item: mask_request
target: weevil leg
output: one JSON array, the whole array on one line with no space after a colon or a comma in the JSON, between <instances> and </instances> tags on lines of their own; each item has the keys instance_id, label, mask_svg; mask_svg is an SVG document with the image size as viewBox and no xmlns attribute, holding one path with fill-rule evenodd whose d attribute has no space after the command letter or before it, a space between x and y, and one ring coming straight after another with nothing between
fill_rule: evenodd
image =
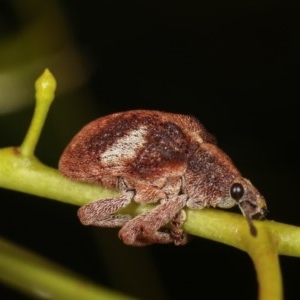
<instances>
[{"instance_id":1,"label":"weevil leg","mask_svg":"<svg viewBox=\"0 0 300 300\"><path fill-rule=\"evenodd\" d=\"M183 245L187 243L187 234L184 233L183 228L183 224L186 219L186 213L184 210L180 210L174 217L171 221L170 235L171 235L175 245Z\"/></svg>"},{"instance_id":2,"label":"weevil leg","mask_svg":"<svg viewBox=\"0 0 300 300\"><path fill-rule=\"evenodd\" d=\"M119 236L122 241L126 244L134 246L144 246L156 243L161 243L165 244L174 242L177 245L186 243L186 238L182 237L185 235L182 231L182 236L177 236L175 241L173 236L170 231L172 231L172 224L171 226L171 230L165 230L161 228L172 220L180 211L186 204L187 199L187 195L181 195L173 198L159 205L151 211L140 215L131 220L124 225L119 232Z\"/></svg>"},{"instance_id":3,"label":"weevil leg","mask_svg":"<svg viewBox=\"0 0 300 300\"><path fill-rule=\"evenodd\" d=\"M93 202L87 204L78 209L78 216L82 224L87 225L91 225L105 227L120 227L133 218L129 215L113 215L114 213L130 204L130 203L134 197L135 193L133 190L124 191L122 195L116 198L100 200Z\"/></svg>"}]
</instances>

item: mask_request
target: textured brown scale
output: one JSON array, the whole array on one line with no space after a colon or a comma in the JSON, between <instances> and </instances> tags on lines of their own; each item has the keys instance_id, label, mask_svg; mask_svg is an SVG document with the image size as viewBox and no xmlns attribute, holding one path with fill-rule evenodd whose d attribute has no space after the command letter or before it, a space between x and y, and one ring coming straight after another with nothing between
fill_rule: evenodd
<instances>
[{"instance_id":1,"label":"textured brown scale","mask_svg":"<svg viewBox=\"0 0 300 300\"><path fill-rule=\"evenodd\" d=\"M263 218L266 211L266 205L264 199L252 184L240 174L228 156L220 149L216 145L215 139L194 117L157 111L134 110L114 114L99 118L85 126L71 141L62 155L59 164L59 169L65 176L78 181L97 183L109 188L115 188L121 190L121 196L114 198L94 201L80 208L78 212L78 216L83 224L107 227L122 227L118 234L124 243L137 246L141 246L157 243L173 243L177 245L186 244L187 238L181 227L186 217L183 208L200 209L206 207L214 207L229 208L237 204L249 223L252 235L257 233L251 220L255 218ZM159 203L152 211L140 215L134 218L128 215L117 214L119 210L129 205L133 201L140 203Z\"/></svg>"}]
</instances>

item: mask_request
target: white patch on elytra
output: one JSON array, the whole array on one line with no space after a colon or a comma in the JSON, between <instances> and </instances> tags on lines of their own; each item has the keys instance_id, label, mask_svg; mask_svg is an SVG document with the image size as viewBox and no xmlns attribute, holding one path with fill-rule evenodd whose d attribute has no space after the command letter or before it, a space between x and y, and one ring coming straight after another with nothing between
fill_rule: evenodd
<instances>
[{"instance_id":1,"label":"white patch on elytra","mask_svg":"<svg viewBox=\"0 0 300 300\"><path fill-rule=\"evenodd\" d=\"M100 159L101 163L109 165L114 164L122 160L134 159L136 155L135 154L136 150L142 147L147 143L145 138L147 133L147 128L144 126L142 126L137 129L132 130L122 137L118 138L115 143L110 146L110 148L105 151L100 155Z\"/></svg>"}]
</instances>

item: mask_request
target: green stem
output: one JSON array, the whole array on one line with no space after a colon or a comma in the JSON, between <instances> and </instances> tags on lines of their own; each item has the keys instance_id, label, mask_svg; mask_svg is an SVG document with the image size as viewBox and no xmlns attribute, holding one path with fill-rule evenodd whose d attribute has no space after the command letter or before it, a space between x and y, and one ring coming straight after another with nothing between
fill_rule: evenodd
<instances>
[{"instance_id":1,"label":"green stem","mask_svg":"<svg viewBox=\"0 0 300 300\"><path fill-rule=\"evenodd\" d=\"M187 219L184 225L184 229L190 234L216 241L232 246L244 251L248 251L243 240L245 237L250 238L252 237L249 231L249 227L246 220L242 215L222 210L214 209L205 209L203 210L187 210ZM280 255L300 257L300 227L273 221L253 221L258 231L258 238L259 240L260 231L267 230L272 235L273 245L277 250ZM254 237L251 241L257 241ZM137 210L141 210L138 207Z\"/></svg>"},{"instance_id":2,"label":"green stem","mask_svg":"<svg viewBox=\"0 0 300 300\"><path fill-rule=\"evenodd\" d=\"M187 211L188 220L183 224L186 231L198 236L204 237L236 247L247 252L250 256L255 266L259 287L259 300L279 300L283 299L283 293L281 273L278 255L278 244L279 240L277 235L274 230L274 222L254 222L259 232L255 238L250 234L247 222L242 216L238 216L231 213L220 211L207 210L205 211ZM278 226L283 229L289 225L278 223ZM300 228L298 228L298 242L300 238ZM298 256L300 256L300 247L298 247ZM283 250L285 247L281 247ZM289 242L292 243L291 239Z\"/></svg>"},{"instance_id":3,"label":"green stem","mask_svg":"<svg viewBox=\"0 0 300 300\"><path fill-rule=\"evenodd\" d=\"M35 89L36 87L36 102L34 114L29 128L24 140L20 148L21 154L25 157L29 157L33 156L38 141L49 110L50 106L54 99L54 95L56 88L56 80L47 68L42 75L36 80Z\"/></svg>"},{"instance_id":4,"label":"green stem","mask_svg":"<svg viewBox=\"0 0 300 300\"><path fill-rule=\"evenodd\" d=\"M249 236L244 235L243 241L245 246L245 250L250 256L255 266L258 281L259 285L259 299L264 300L279 300L283 299L283 290L282 279L279 260L277 249L277 244L274 240L272 233L267 227L260 226L259 233L257 237Z\"/></svg>"},{"instance_id":5,"label":"green stem","mask_svg":"<svg viewBox=\"0 0 300 300\"><path fill-rule=\"evenodd\" d=\"M102 199L108 197L112 197L118 194L116 191L112 191L93 185L72 181L62 176L58 171L43 164L34 157L26 157L22 156L18 148L9 147L9 148L0 149L0 186L4 188L22 192L67 203L78 205L82 205L92 200Z\"/></svg>"},{"instance_id":6,"label":"green stem","mask_svg":"<svg viewBox=\"0 0 300 300\"><path fill-rule=\"evenodd\" d=\"M125 299L133 299L116 292L110 291L102 287L97 286L55 264L50 262L39 256L12 244L0 238L0 280L13 287L32 297L42 299L57 299L74 300L78 299L93 300L105 299L110 300Z\"/></svg>"},{"instance_id":7,"label":"green stem","mask_svg":"<svg viewBox=\"0 0 300 300\"><path fill-rule=\"evenodd\" d=\"M19 153L18 148L5 148L0 150L0 187L18 191L80 206L97 199L112 198L119 193L95 185L76 182L63 177L57 170L46 166L34 158L24 158ZM187 210L187 219L184 225L184 229L189 233L198 236L206 238L230 245L245 251L245 247L236 233L243 230L249 235L249 228L247 222L244 217L239 214L231 213L227 211L214 209L204 209L202 210ZM277 244L279 254L284 255L300 257L300 227L295 226L272 221L255 221L254 223L258 230L267 226ZM151 209L152 205L133 205L123 211L136 215Z\"/></svg>"}]
</instances>

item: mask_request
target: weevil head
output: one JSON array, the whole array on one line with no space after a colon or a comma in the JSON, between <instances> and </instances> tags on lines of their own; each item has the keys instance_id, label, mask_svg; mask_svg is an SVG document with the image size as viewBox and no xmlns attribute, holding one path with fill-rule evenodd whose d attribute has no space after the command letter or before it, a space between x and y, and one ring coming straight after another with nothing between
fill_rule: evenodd
<instances>
[{"instance_id":1,"label":"weevil head","mask_svg":"<svg viewBox=\"0 0 300 300\"><path fill-rule=\"evenodd\" d=\"M241 211L248 221L252 235L256 235L256 230L252 221L254 219L263 219L267 212L266 203L263 196L259 192L251 183L251 182L243 177L227 155L215 145L206 143L202 143L200 147L189 157L188 165L185 176L185 189L190 197L186 205L191 208L211 207L230 208L238 204Z\"/></svg>"},{"instance_id":2,"label":"weevil head","mask_svg":"<svg viewBox=\"0 0 300 300\"><path fill-rule=\"evenodd\" d=\"M239 207L241 211L246 218L249 224L252 235L256 235L256 229L253 224L252 220L255 219L259 220L264 218L267 213L267 208L266 203L263 196L259 192L251 183L250 181L242 177L237 177L230 186L229 193L229 198L235 201Z\"/></svg>"}]
</instances>

